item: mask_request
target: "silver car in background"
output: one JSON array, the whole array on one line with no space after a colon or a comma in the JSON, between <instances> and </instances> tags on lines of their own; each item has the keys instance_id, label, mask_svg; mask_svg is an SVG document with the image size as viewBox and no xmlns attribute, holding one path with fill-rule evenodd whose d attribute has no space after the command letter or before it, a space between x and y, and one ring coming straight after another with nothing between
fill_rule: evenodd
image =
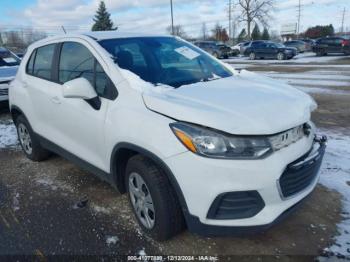
<instances>
[{"instance_id":1,"label":"silver car in background","mask_svg":"<svg viewBox=\"0 0 350 262\"><path fill-rule=\"evenodd\" d=\"M8 93L9 83L15 78L17 71L19 65L21 60L13 53L7 49L2 47L0 47L0 102L3 101L7 101L8 99Z\"/></svg>"}]
</instances>

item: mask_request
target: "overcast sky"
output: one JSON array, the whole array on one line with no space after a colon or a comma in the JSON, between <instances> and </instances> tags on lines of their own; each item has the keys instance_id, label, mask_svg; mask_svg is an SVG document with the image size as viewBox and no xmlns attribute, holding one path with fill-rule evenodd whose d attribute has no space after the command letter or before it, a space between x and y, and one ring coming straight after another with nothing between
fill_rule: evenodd
<instances>
[{"instance_id":1,"label":"overcast sky","mask_svg":"<svg viewBox=\"0 0 350 262\"><path fill-rule=\"evenodd\" d=\"M36 29L55 32L63 25L69 31L87 31L91 28L93 16L100 0L1 0L0 19L0 27L16 29L25 26L31 26ZM108 9L112 15L113 22L123 31L166 33L166 27L170 24L170 9L169 0L105 0ZM207 28L211 28L218 22L228 29L228 0L173 0L175 24L181 24L189 35L197 36L203 22L206 22ZM345 17L345 27L350 29L350 0L301 0L302 6L301 31L310 26L320 24L333 24L337 31L341 27L342 11L345 6L347 10ZM276 7L272 14L274 18L270 23L270 29L280 31L282 25L288 23L295 23L297 19L297 10L298 0L276 0ZM235 9L234 16L239 14Z\"/></svg>"}]
</instances>

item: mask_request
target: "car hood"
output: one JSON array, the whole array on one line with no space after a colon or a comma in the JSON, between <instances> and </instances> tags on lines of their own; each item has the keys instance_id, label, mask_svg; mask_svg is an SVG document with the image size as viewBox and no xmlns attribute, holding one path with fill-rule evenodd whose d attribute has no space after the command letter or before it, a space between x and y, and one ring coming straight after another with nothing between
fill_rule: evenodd
<instances>
[{"instance_id":1,"label":"car hood","mask_svg":"<svg viewBox=\"0 0 350 262\"><path fill-rule=\"evenodd\" d=\"M146 107L153 111L160 113L180 121L185 121L221 130L232 134L253 135L273 134L284 131L307 122L310 118L311 111L316 108L316 103L309 95L279 81L264 77L244 70L231 77L188 85L175 89L168 89L162 92L144 92L143 97Z\"/></svg>"}]
</instances>

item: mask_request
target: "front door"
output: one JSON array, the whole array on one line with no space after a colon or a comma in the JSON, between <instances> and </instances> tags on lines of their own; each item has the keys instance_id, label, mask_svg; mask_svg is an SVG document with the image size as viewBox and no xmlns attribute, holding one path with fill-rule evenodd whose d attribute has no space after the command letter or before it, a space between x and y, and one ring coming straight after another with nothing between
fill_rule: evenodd
<instances>
[{"instance_id":1,"label":"front door","mask_svg":"<svg viewBox=\"0 0 350 262\"><path fill-rule=\"evenodd\" d=\"M103 170L109 172L108 167L104 166L106 154L105 148L105 120L109 104L111 101L106 95L107 88L111 88L111 82L105 72L101 65L86 45L76 42L64 42L61 48L58 69L58 82L57 86L62 90L63 84L76 78L82 77L87 79L95 89L99 97L101 104L99 108L94 107L85 100L78 98L65 98L61 95L54 114L55 119L53 124L59 133L56 141L58 145L62 147L71 153Z\"/></svg>"}]
</instances>

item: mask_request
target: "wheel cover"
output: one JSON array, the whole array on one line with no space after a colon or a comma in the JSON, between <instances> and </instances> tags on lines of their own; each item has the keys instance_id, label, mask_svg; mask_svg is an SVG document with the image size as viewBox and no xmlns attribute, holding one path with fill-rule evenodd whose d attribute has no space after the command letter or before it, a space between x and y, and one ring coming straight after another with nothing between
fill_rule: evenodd
<instances>
[{"instance_id":1,"label":"wheel cover","mask_svg":"<svg viewBox=\"0 0 350 262\"><path fill-rule=\"evenodd\" d=\"M20 142L24 151L28 154L32 154L32 141L29 132L27 128L24 124L20 123L18 126L18 133Z\"/></svg>"},{"instance_id":2,"label":"wheel cover","mask_svg":"<svg viewBox=\"0 0 350 262\"><path fill-rule=\"evenodd\" d=\"M255 54L253 53L250 54L250 59L253 60L255 59Z\"/></svg>"},{"instance_id":3,"label":"wheel cover","mask_svg":"<svg viewBox=\"0 0 350 262\"><path fill-rule=\"evenodd\" d=\"M138 218L144 226L148 229L152 229L155 224L155 210L152 198L148 187L142 177L138 173L132 172L129 177L129 193L132 205L135 212Z\"/></svg>"},{"instance_id":4,"label":"wheel cover","mask_svg":"<svg viewBox=\"0 0 350 262\"><path fill-rule=\"evenodd\" d=\"M283 60L284 56L282 53L278 53L278 60Z\"/></svg>"}]
</instances>

